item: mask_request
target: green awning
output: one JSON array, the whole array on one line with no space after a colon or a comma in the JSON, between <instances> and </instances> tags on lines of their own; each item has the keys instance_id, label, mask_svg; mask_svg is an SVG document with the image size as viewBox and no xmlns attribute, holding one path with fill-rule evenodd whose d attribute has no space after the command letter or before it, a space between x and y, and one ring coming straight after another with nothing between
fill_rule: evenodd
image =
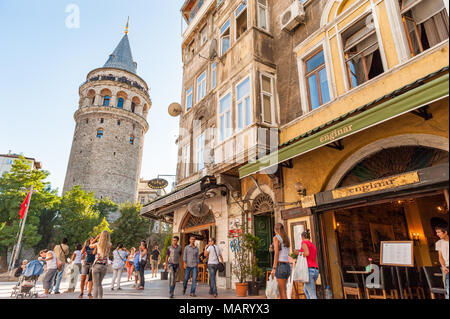
<instances>
[{"instance_id":1,"label":"green awning","mask_svg":"<svg viewBox=\"0 0 450 319\"><path fill-rule=\"evenodd\" d=\"M432 102L448 96L449 92L449 75L447 68L447 73L424 84L414 88L402 94L387 100L369 109L351 116L348 116L362 110L369 105L373 105L375 101L368 104L346 114L340 116L332 122L339 121L338 123L323 129L324 126L319 127L295 139L294 142L254 162L249 163L239 169L239 174L241 179L248 176L273 167L281 163L331 143L336 142L344 138L381 123L410 112ZM315 132L318 132L309 136L308 135Z\"/></svg>"}]
</instances>

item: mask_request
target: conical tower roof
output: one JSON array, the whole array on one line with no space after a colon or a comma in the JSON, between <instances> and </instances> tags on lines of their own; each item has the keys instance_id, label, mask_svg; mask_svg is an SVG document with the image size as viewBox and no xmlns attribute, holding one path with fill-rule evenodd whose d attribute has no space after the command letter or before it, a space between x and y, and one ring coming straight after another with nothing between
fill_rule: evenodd
<instances>
[{"instance_id":1,"label":"conical tower roof","mask_svg":"<svg viewBox=\"0 0 450 319\"><path fill-rule=\"evenodd\" d=\"M104 66L106 68L116 68L124 70L136 74L137 68L137 63L133 61L131 49L127 33L125 34L116 48L107 61Z\"/></svg>"}]
</instances>

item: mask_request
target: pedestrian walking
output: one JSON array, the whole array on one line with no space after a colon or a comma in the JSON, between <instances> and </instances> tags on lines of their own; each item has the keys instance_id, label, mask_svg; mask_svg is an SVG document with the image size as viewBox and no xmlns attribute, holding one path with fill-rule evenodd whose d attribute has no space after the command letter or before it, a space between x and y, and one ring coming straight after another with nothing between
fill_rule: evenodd
<instances>
[{"instance_id":1,"label":"pedestrian walking","mask_svg":"<svg viewBox=\"0 0 450 319\"><path fill-rule=\"evenodd\" d=\"M66 266L67 266L67 260L69 256L69 251L68 240L67 238L63 238L60 244L56 245L53 250L56 255L58 267L58 270L56 274L55 273L54 282L52 279L52 284L49 291L51 294L52 290L54 294L60 294L59 290L60 286Z\"/></svg>"},{"instance_id":2,"label":"pedestrian walking","mask_svg":"<svg viewBox=\"0 0 450 319\"><path fill-rule=\"evenodd\" d=\"M44 294L38 296L41 298L47 298L54 278L58 270L57 263L57 259L56 255L53 251L46 249L41 251L40 252L40 260L45 261L46 263L46 272L44 276L43 281Z\"/></svg>"},{"instance_id":3,"label":"pedestrian walking","mask_svg":"<svg viewBox=\"0 0 450 319\"><path fill-rule=\"evenodd\" d=\"M152 278L157 277L158 273L158 266L161 260L161 255L157 245L155 246L153 251L151 253L151 260L152 274Z\"/></svg>"},{"instance_id":4,"label":"pedestrian walking","mask_svg":"<svg viewBox=\"0 0 450 319\"><path fill-rule=\"evenodd\" d=\"M311 237L310 230L305 230L301 235L302 240L301 245L301 249L294 251L298 254L302 254L307 260L309 276L309 281L304 284L304 289L305 295L307 299L317 299L316 288L316 282L318 278L319 274L319 270L317 260L317 249L315 245L310 241Z\"/></svg>"},{"instance_id":5,"label":"pedestrian walking","mask_svg":"<svg viewBox=\"0 0 450 319\"><path fill-rule=\"evenodd\" d=\"M70 276L68 281L69 283L69 288L63 293L73 293L75 290L79 275L80 275L82 267L82 252L81 254L82 247L80 243L75 244L75 249L70 260L71 260L71 271Z\"/></svg>"},{"instance_id":6,"label":"pedestrian walking","mask_svg":"<svg viewBox=\"0 0 450 319\"><path fill-rule=\"evenodd\" d=\"M145 268L147 263L148 255L147 245L145 241L141 241L141 243L139 249L139 255L140 253L139 260L139 278L140 283L138 287L137 286L137 290L143 290L145 286Z\"/></svg>"},{"instance_id":7,"label":"pedestrian walking","mask_svg":"<svg viewBox=\"0 0 450 319\"><path fill-rule=\"evenodd\" d=\"M446 294L445 298L449 300L449 243L448 226L436 226L435 229L436 233L440 240L436 242L436 251L438 251L440 264L441 264L442 270L445 275L445 282Z\"/></svg>"},{"instance_id":8,"label":"pedestrian walking","mask_svg":"<svg viewBox=\"0 0 450 319\"><path fill-rule=\"evenodd\" d=\"M109 255L110 254L112 245L110 239L110 233L105 230L98 237L98 243L91 245L91 248L94 248L94 253L96 257L92 269L94 299L103 299L103 288L102 283L105 276L107 272Z\"/></svg>"},{"instance_id":9,"label":"pedestrian walking","mask_svg":"<svg viewBox=\"0 0 450 319\"><path fill-rule=\"evenodd\" d=\"M191 236L189 240L190 244L185 247L183 257L184 274L183 289L183 295L186 293L188 282L191 275L192 275L192 281L190 293L190 297L196 297L196 288L198 272L199 254L199 249L195 244L195 240L196 240L195 236Z\"/></svg>"},{"instance_id":10,"label":"pedestrian walking","mask_svg":"<svg viewBox=\"0 0 450 319\"><path fill-rule=\"evenodd\" d=\"M216 281L219 264L219 259L220 257L220 262L224 263L220 248L216 244L216 239L211 237L208 244L205 248L204 254L208 259L208 267L207 265L209 275L210 285L209 294L217 297L218 294Z\"/></svg>"},{"instance_id":11,"label":"pedestrian walking","mask_svg":"<svg viewBox=\"0 0 450 319\"><path fill-rule=\"evenodd\" d=\"M95 256L93 253L95 249L90 246L95 244L98 238L92 237L85 242L81 252L82 255L85 255L84 260L82 266L81 276L80 293L79 298L82 299L84 293L86 280L87 278L88 292L88 297L89 299L93 298L92 293L93 286L92 271L92 267L95 260Z\"/></svg>"},{"instance_id":12,"label":"pedestrian walking","mask_svg":"<svg viewBox=\"0 0 450 319\"><path fill-rule=\"evenodd\" d=\"M119 243L117 247L113 252L113 262L112 266L113 270L113 276L111 286L111 290L114 291L114 288L117 282L117 290L121 290L120 286L121 276L122 278L122 273L126 265L128 255L128 251L124 248L122 243Z\"/></svg>"},{"instance_id":13,"label":"pedestrian walking","mask_svg":"<svg viewBox=\"0 0 450 319\"><path fill-rule=\"evenodd\" d=\"M274 255L274 261L272 270L271 274L272 278L276 277L278 284L280 299L287 299L287 280L291 274L291 267L289 261L289 250L290 244L289 239L284 227L281 223L276 223L274 230L276 235L273 239L273 244L275 252Z\"/></svg>"},{"instance_id":14,"label":"pedestrian walking","mask_svg":"<svg viewBox=\"0 0 450 319\"><path fill-rule=\"evenodd\" d=\"M172 238L172 244L168 248L166 252L165 271L169 268L169 294L170 298L174 298L174 294L181 256L182 251L181 246L178 245L179 239L178 235Z\"/></svg>"},{"instance_id":15,"label":"pedestrian walking","mask_svg":"<svg viewBox=\"0 0 450 319\"><path fill-rule=\"evenodd\" d=\"M136 247L132 247L130 252L128 256L126 265L127 267L127 281L130 281L132 278L133 273L134 269L134 259L136 251Z\"/></svg>"}]
</instances>

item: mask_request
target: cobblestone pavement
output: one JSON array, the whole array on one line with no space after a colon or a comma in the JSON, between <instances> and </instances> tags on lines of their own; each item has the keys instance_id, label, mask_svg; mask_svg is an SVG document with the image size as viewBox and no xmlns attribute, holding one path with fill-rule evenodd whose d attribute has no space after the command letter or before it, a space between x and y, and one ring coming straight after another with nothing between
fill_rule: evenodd
<instances>
[{"instance_id":1,"label":"cobblestone pavement","mask_svg":"<svg viewBox=\"0 0 450 319\"><path fill-rule=\"evenodd\" d=\"M105 299L169 299L168 280L160 281L160 275L156 278L151 278L151 272L147 271L145 277L146 285L144 290L137 290L133 288L134 280L127 282L125 273L122 276L121 286L122 290L118 291L111 291L111 286L112 274L107 274L103 282L104 296ZM205 284L198 284L196 291L197 298L189 297L190 287L190 282L185 296L182 293L182 282L178 282L175 291L175 299L216 299L209 295L209 286ZM15 282L0 282L0 299L5 299L9 298ZM50 295L47 299L77 299L79 295L79 280L77 286L75 293L62 293L58 295ZM218 294L218 299L238 299L234 290L224 289L219 289ZM247 297L243 299L265 299L264 292L260 291L261 296L253 297ZM65 280L61 284L60 291L63 292L69 287ZM37 289L38 293L43 293L42 282L38 282ZM84 299L87 299L87 292L85 291Z\"/></svg>"}]
</instances>

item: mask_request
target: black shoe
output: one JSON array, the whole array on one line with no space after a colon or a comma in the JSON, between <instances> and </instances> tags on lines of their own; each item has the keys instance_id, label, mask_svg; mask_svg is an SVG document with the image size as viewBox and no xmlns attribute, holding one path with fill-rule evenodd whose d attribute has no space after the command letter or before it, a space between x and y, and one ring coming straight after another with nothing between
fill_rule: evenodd
<instances>
[{"instance_id":1,"label":"black shoe","mask_svg":"<svg viewBox=\"0 0 450 319\"><path fill-rule=\"evenodd\" d=\"M114 291L114 288L111 288L111 291Z\"/></svg>"},{"instance_id":2,"label":"black shoe","mask_svg":"<svg viewBox=\"0 0 450 319\"><path fill-rule=\"evenodd\" d=\"M195 298L196 297L197 297L195 293L191 293L190 296Z\"/></svg>"},{"instance_id":3,"label":"black shoe","mask_svg":"<svg viewBox=\"0 0 450 319\"><path fill-rule=\"evenodd\" d=\"M184 296L186 292L186 288L184 288L183 290L183 294Z\"/></svg>"},{"instance_id":4,"label":"black shoe","mask_svg":"<svg viewBox=\"0 0 450 319\"><path fill-rule=\"evenodd\" d=\"M171 296L168 298L173 299L174 299L174 296L173 295L169 295Z\"/></svg>"},{"instance_id":5,"label":"black shoe","mask_svg":"<svg viewBox=\"0 0 450 319\"><path fill-rule=\"evenodd\" d=\"M55 296L56 295L60 294L60 292L54 292Z\"/></svg>"}]
</instances>

